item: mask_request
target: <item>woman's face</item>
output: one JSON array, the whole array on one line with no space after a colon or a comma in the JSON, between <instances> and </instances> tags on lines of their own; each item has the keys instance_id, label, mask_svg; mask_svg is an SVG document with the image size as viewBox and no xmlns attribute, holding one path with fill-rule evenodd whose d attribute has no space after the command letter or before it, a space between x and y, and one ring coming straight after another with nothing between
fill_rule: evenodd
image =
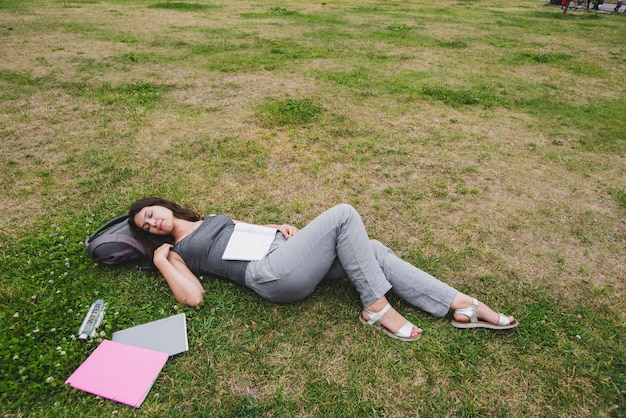
<instances>
[{"instance_id":1,"label":"woman's face","mask_svg":"<svg viewBox=\"0 0 626 418\"><path fill-rule=\"evenodd\" d=\"M168 235L172 233L174 217L172 211L162 206L146 206L139 211L134 217L134 221L136 225L145 231L155 235Z\"/></svg>"}]
</instances>

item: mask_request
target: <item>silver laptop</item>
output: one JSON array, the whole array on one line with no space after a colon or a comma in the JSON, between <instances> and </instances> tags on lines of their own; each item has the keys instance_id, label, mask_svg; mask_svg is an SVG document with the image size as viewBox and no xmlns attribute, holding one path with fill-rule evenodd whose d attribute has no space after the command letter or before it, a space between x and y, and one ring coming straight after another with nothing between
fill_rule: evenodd
<instances>
[{"instance_id":1,"label":"silver laptop","mask_svg":"<svg viewBox=\"0 0 626 418\"><path fill-rule=\"evenodd\" d=\"M170 317L118 331L113 333L112 338L113 341L167 353L172 356L189 350L188 345L186 321L185 313L181 313Z\"/></svg>"}]
</instances>

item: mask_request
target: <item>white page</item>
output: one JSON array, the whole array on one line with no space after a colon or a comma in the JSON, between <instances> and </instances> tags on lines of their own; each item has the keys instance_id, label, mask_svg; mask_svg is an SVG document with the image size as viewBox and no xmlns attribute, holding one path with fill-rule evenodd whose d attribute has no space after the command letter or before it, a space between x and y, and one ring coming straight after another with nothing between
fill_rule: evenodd
<instances>
[{"instance_id":1,"label":"white page","mask_svg":"<svg viewBox=\"0 0 626 418\"><path fill-rule=\"evenodd\" d=\"M259 260L267 254L276 234L277 230L272 228L256 225L244 223L237 223L223 255L221 259L228 260L242 260L246 261Z\"/></svg>"}]
</instances>

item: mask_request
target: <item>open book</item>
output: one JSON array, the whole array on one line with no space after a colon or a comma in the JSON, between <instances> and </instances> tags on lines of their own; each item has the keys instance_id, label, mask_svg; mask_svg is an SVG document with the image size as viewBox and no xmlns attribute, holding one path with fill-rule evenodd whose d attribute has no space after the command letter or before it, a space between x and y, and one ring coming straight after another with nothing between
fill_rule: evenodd
<instances>
[{"instance_id":1,"label":"open book","mask_svg":"<svg viewBox=\"0 0 626 418\"><path fill-rule=\"evenodd\" d=\"M259 260L267 254L278 230L272 228L256 225L244 223L237 223L223 255L221 259L228 260L241 260L246 261Z\"/></svg>"}]
</instances>

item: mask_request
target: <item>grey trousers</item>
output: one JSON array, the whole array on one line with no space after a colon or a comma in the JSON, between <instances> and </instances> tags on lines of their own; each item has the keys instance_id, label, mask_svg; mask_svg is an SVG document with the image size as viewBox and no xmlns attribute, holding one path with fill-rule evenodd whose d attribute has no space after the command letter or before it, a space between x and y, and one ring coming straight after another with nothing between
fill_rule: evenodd
<instances>
[{"instance_id":1,"label":"grey trousers","mask_svg":"<svg viewBox=\"0 0 626 418\"><path fill-rule=\"evenodd\" d=\"M406 302L437 317L444 317L458 291L399 258L388 248L376 240L370 240L360 216L354 208L347 204L341 204L326 211L287 241L279 232L268 254L263 259L250 262L245 275L246 286L265 299L280 303L298 302L310 295L321 281L348 277L356 287L363 305L367 307L391 290Z\"/></svg>"}]
</instances>

